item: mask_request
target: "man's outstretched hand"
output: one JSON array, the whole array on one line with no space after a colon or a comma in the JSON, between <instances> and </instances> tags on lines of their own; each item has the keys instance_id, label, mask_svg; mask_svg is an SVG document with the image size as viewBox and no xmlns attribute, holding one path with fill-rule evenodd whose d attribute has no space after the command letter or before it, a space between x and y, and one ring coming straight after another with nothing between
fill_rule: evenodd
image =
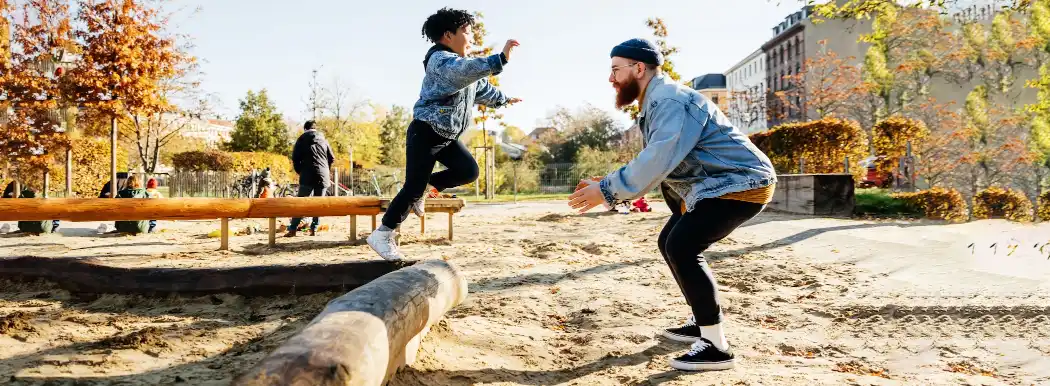
<instances>
[{"instance_id":1,"label":"man's outstretched hand","mask_svg":"<svg viewBox=\"0 0 1050 386\"><path fill-rule=\"evenodd\" d=\"M504 55L508 62L510 61L512 52L514 48L520 45L518 41L514 39L509 39L506 43L502 51Z\"/></svg>"},{"instance_id":2,"label":"man's outstretched hand","mask_svg":"<svg viewBox=\"0 0 1050 386\"><path fill-rule=\"evenodd\" d=\"M584 213L592 209L605 203L605 199L600 187L600 182L595 180L581 180L581 184L587 185L576 190L569 198L569 206L579 211L579 213Z\"/></svg>"}]
</instances>

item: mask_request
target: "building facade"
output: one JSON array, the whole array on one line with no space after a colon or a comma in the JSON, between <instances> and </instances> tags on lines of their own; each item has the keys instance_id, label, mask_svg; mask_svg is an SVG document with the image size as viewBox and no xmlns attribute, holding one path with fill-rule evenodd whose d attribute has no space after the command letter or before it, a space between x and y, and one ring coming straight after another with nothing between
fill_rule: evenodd
<instances>
[{"instance_id":1,"label":"building facade","mask_svg":"<svg viewBox=\"0 0 1050 386\"><path fill-rule=\"evenodd\" d=\"M767 126L771 127L784 123L802 120L805 116L805 100L801 95L789 96L786 101L776 96L777 92L790 92L800 86L791 81L789 77L801 72L806 56L806 25L812 12L813 6L807 6L785 18L782 22L773 28L773 38L761 46L761 51L766 55L766 83L769 87L766 99L768 113Z\"/></svg>"},{"instance_id":2,"label":"building facade","mask_svg":"<svg viewBox=\"0 0 1050 386\"><path fill-rule=\"evenodd\" d=\"M703 75L695 78L689 82L689 86L704 95L714 103L723 113L727 111L728 107L728 91L726 87L726 77L724 74L716 73Z\"/></svg>"},{"instance_id":3,"label":"building facade","mask_svg":"<svg viewBox=\"0 0 1050 386\"><path fill-rule=\"evenodd\" d=\"M203 140L210 146L216 146L224 142L230 141L232 132L234 128L234 122L212 119L193 119L185 128L180 131L180 135L187 138L195 138Z\"/></svg>"},{"instance_id":4,"label":"building facade","mask_svg":"<svg viewBox=\"0 0 1050 386\"><path fill-rule=\"evenodd\" d=\"M740 130L748 134L762 131L767 128L766 103L767 82L766 69L766 56L762 50L756 50L729 69L726 73L726 85L728 97L728 108L725 112L732 123Z\"/></svg>"}]
</instances>

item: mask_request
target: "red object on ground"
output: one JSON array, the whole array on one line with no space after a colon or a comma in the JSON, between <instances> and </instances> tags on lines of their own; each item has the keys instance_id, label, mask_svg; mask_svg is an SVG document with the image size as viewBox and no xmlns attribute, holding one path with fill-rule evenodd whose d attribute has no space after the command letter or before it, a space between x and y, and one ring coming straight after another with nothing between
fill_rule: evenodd
<instances>
[{"instance_id":1,"label":"red object on ground","mask_svg":"<svg viewBox=\"0 0 1050 386\"><path fill-rule=\"evenodd\" d=\"M632 205L634 210L641 212L651 212L651 208L648 203L644 197L642 197L635 201Z\"/></svg>"}]
</instances>

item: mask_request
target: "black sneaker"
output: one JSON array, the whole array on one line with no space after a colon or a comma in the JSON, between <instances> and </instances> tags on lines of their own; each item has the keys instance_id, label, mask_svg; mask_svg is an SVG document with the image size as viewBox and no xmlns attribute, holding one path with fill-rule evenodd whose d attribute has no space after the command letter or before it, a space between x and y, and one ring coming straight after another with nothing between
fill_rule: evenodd
<instances>
[{"instance_id":1,"label":"black sneaker","mask_svg":"<svg viewBox=\"0 0 1050 386\"><path fill-rule=\"evenodd\" d=\"M695 320L691 315L686 324L680 327L664 329L661 335L668 339L680 342L689 343L693 343L701 338L701 331L695 323Z\"/></svg>"},{"instance_id":2,"label":"black sneaker","mask_svg":"<svg viewBox=\"0 0 1050 386\"><path fill-rule=\"evenodd\" d=\"M734 356L730 350L724 351L715 347L710 341L704 338L701 338L693 344L689 351L683 355L671 360L671 365L674 369L689 371L720 370L730 369L734 367Z\"/></svg>"}]
</instances>

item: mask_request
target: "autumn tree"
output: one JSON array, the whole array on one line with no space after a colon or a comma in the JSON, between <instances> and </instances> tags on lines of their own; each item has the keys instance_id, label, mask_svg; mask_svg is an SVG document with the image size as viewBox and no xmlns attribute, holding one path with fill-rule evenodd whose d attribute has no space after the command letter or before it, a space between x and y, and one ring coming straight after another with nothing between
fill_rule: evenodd
<instances>
[{"instance_id":1,"label":"autumn tree","mask_svg":"<svg viewBox=\"0 0 1050 386\"><path fill-rule=\"evenodd\" d=\"M1025 110L1029 114L1031 121L1029 136L1029 150L1032 157L1032 180L1024 184L1029 195L1041 193L1043 186L1049 184L1046 180L1050 172L1050 59L1050 12L1050 0L1038 0L1033 2L1027 24L1029 36L1026 42L1031 48L1031 52L1040 71L1036 78L1028 81L1026 86L1037 90L1037 97L1036 102L1025 106Z\"/></svg>"},{"instance_id":2,"label":"autumn tree","mask_svg":"<svg viewBox=\"0 0 1050 386\"><path fill-rule=\"evenodd\" d=\"M966 152L960 160L961 173L960 178L970 197L991 186L1007 186L1011 181L1012 173L1018 166L1027 162L1027 149L1023 138L1015 135L1023 124L1022 117L996 103L990 103L987 89L982 85L975 88L967 97L963 112L963 121L966 137Z\"/></svg>"},{"instance_id":3,"label":"autumn tree","mask_svg":"<svg viewBox=\"0 0 1050 386\"><path fill-rule=\"evenodd\" d=\"M394 106L381 123L382 155L381 161L382 165L401 167L405 166L406 156L406 150L407 128L411 120L410 113L406 108L399 106Z\"/></svg>"},{"instance_id":4,"label":"autumn tree","mask_svg":"<svg viewBox=\"0 0 1050 386\"><path fill-rule=\"evenodd\" d=\"M822 40L817 43L822 48L816 55L806 59L802 69L799 73L785 76L785 80L794 87L774 93L781 103L800 112L802 116L809 116L808 112L802 109L810 110L816 115L809 118L818 119L836 116L846 116L852 105L852 98L856 95L860 77L859 69L850 63L856 58L851 57L841 58L834 51L827 49L827 40ZM804 105L798 101L805 101Z\"/></svg>"},{"instance_id":5,"label":"autumn tree","mask_svg":"<svg viewBox=\"0 0 1050 386\"><path fill-rule=\"evenodd\" d=\"M193 61L178 46L175 37L167 29L170 17L162 11L163 1L153 2L134 0L79 0L76 23L79 27L76 32L81 58L69 72L69 79L75 104L80 107L97 111L101 115L109 117L112 123L111 134L111 182L116 185L116 154L117 120L122 117L160 114L173 109L163 90L165 81L178 78L182 64Z\"/></svg>"},{"instance_id":6,"label":"autumn tree","mask_svg":"<svg viewBox=\"0 0 1050 386\"><path fill-rule=\"evenodd\" d=\"M931 96L911 104L904 110L904 116L923 122L930 132L924 139L913 144L913 153L916 158L916 173L928 186L949 188L953 184L957 170L966 153L964 149L968 138L967 133L962 124L962 117L958 112L954 103L941 103Z\"/></svg>"},{"instance_id":7,"label":"autumn tree","mask_svg":"<svg viewBox=\"0 0 1050 386\"><path fill-rule=\"evenodd\" d=\"M279 154L290 154L290 143L287 130L284 124L282 115L270 99L266 90L263 89L257 92L249 90L244 99L240 100L240 114L236 120L234 129L229 143L224 144L224 148L229 151L242 152L267 152Z\"/></svg>"}]
</instances>

